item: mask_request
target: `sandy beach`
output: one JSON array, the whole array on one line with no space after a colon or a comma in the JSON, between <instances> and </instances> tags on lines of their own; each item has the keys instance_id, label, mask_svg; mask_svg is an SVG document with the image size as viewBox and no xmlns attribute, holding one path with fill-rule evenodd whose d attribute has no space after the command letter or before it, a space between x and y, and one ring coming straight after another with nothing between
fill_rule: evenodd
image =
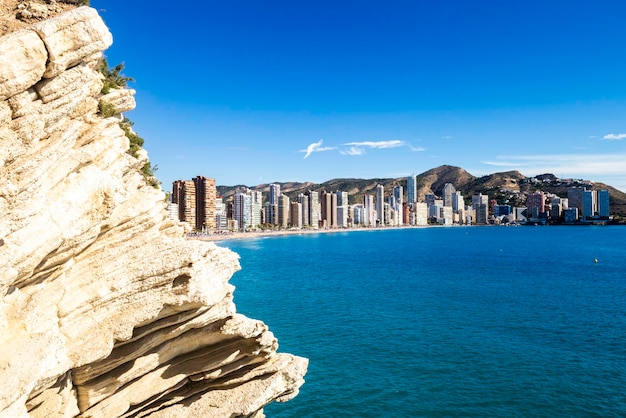
<instances>
[{"instance_id":1,"label":"sandy beach","mask_svg":"<svg viewBox=\"0 0 626 418\"><path fill-rule=\"evenodd\" d=\"M398 226L394 227L341 228L325 229L310 229L288 230L274 230L242 232L212 233L208 234L188 235L187 239L218 242L222 241L238 239L250 239L262 237L275 237L287 235L294 235L317 234L327 233L356 232L379 231L381 230L425 228L429 226Z\"/></svg>"}]
</instances>

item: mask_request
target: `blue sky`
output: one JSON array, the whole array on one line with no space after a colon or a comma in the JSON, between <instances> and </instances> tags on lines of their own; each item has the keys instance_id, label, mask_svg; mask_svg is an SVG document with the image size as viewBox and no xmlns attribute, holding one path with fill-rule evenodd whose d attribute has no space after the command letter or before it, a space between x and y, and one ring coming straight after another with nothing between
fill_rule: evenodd
<instances>
[{"instance_id":1,"label":"blue sky","mask_svg":"<svg viewBox=\"0 0 626 418\"><path fill-rule=\"evenodd\" d=\"M626 1L325 1L191 1L182 6L166 1L140 2L91 0L113 33L114 45L105 52L110 64L125 63L124 75L135 79L137 108L127 114L144 143L165 190L170 190L172 181L202 175L215 178L218 185L255 184L288 181L323 181L343 177L367 178L408 176L445 164L460 166L476 176L515 169L528 176L545 173L604 182L626 191L626 37L623 20L626 15Z\"/></svg>"}]
</instances>

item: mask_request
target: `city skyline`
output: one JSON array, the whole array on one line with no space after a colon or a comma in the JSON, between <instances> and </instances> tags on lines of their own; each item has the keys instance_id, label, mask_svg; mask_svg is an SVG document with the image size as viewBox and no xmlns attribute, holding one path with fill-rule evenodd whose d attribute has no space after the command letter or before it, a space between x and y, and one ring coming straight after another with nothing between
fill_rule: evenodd
<instances>
[{"instance_id":1,"label":"city skyline","mask_svg":"<svg viewBox=\"0 0 626 418\"><path fill-rule=\"evenodd\" d=\"M466 205L462 193L456 189L452 183L445 183L439 196L434 193L426 193L420 201L412 189L417 180L413 174L407 179L407 196L413 196L404 200L404 186L398 185L393 186L390 193L385 193L385 185L377 184L373 193L362 195L360 201L349 202L349 193L343 190L301 191L291 197L281 192L281 184L269 184L266 200L261 191L240 186L227 200L217 195L216 179L199 176L191 180L175 180L172 185L171 201L167 206L168 216L187 223L197 232L205 233L233 231L254 231L278 227L282 229L300 230L304 228L325 229L364 227L448 225L528 224L532 225L561 224L606 224L613 221L610 211L609 190L593 190L577 183L567 185L567 197L540 190L523 193L510 191L499 200L481 192L471 194L471 205ZM525 198L524 206L519 205L519 197Z\"/></svg>"},{"instance_id":2,"label":"city skyline","mask_svg":"<svg viewBox=\"0 0 626 418\"><path fill-rule=\"evenodd\" d=\"M92 2L114 34L114 44L106 53L110 65L125 62L124 74L136 80L129 86L137 91L137 109L128 114L137 133L146 140L145 146L165 190L177 178L192 178L197 172L211 172L224 185L301 181L321 182L333 178L398 178L446 164L462 167L476 176L516 169L526 176L550 173L562 178L579 178L606 183L626 192L626 83L622 74L626 58L619 53L626 38L621 29L621 16L626 15L626 3L611 1L594 4L578 2L470 3L453 0L444 4L401 1L379 6L354 2L302 4L281 1L197 4L194 9L163 7L168 3L143 4L98 0Z\"/></svg>"}]
</instances>

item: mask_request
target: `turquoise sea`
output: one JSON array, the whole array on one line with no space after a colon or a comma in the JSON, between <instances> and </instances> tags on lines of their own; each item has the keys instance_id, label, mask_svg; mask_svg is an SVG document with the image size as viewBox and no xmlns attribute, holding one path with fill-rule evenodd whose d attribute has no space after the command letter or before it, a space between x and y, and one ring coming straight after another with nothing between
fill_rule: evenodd
<instances>
[{"instance_id":1,"label":"turquoise sea","mask_svg":"<svg viewBox=\"0 0 626 418\"><path fill-rule=\"evenodd\" d=\"M266 322L279 340L281 350L311 359L305 383L298 397L286 403L267 406L266 415L271 417L626 417L626 227L613 226L597 227L479 227L475 226L377 230L235 240L218 243L240 254L242 270L234 275L235 299L239 312Z\"/></svg>"}]
</instances>

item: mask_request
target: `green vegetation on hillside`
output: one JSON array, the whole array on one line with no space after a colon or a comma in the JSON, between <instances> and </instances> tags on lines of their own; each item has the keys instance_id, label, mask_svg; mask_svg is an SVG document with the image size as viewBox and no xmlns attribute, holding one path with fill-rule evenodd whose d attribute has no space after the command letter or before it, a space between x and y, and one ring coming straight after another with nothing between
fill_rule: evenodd
<instances>
[{"instance_id":1,"label":"green vegetation on hillside","mask_svg":"<svg viewBox=\"0 0 626 418\"><path fill-rule=\"evenodd\" d=\"M100 72L104 75L103 86L101 92L104 96L109 93L111 89L122 88L127 88L127 83L134 81L132 78L121 75L125 64L121 63L112 68L110 68L106 59L102 57L99 67ZM136 158L139 158L139 151L143 148L144 140L132 130L133 122L125 116L119 124L131 144L127 153ZM160 183L154 175L158 167L151 164L148 160L140 170L144 177L146 184L156 188L160 188ZM99 112L104 118L113 116L118 113L113 104L100 101L98 105Z\"/></svg>"}]
</instances>

